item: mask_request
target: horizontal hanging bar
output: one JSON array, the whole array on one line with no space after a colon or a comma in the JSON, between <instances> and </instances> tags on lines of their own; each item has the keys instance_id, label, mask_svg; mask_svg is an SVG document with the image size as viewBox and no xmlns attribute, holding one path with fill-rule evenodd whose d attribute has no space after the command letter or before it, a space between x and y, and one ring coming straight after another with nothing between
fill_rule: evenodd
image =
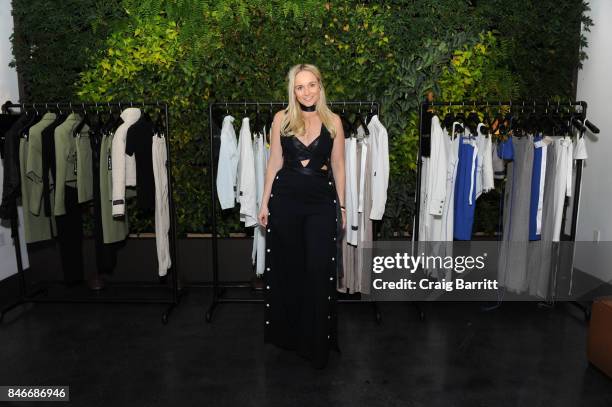
<instances>
[{"instance_id":1,"label":"horizontal hanging bar","mask_svg":"<svg viewBox=\"0 0 612 407\"><path fill-rule=\"evenodd\" d=\"M100 108L114 106L123 107L156 106L163 107L167 105L167 102L141 102L129 101L127 102L35 102L7 103L2 106L8 108L27 107L35 108L64 107L62 108L95 107Z\"/></svg>"},{"instance_id":2,"label":"horizontal hanging bar","mask_svg":"<svg viewBox=\"0 0 612 407\"><path fill-rule=\"evenodd\" d=\"M217 101L210 103L210 108L222 108L231 106L242 107L250 107L255 106L259 107L274 106L287 106L287 102L274 101L268 102L251 101L239 102L234 102ZM366 107L370 106L374 107L374 106L378 109L379 105L379 101L358 101L352 100L350 101L328 101L326 105L335 106L361 106Z\"/></svg>"},{"instance_id":3,"label":"horizontal hanging bar","mask_svg":"<svg viewBox=\"0 0 612 407\"><path fill-rule=\"evenodd\" d=\"M482 106L491 107L501 106L516 107L531 107L538 106L536 107L544 106L552 108L566 106L581 106L586 109L588 104L584 101L568 101L564 102L556 101L528 100L506 101L473 101L433 101L429 102L427 101L421 102L421 106L475 106L484 107Z\"/></svg>"}]
</instances>

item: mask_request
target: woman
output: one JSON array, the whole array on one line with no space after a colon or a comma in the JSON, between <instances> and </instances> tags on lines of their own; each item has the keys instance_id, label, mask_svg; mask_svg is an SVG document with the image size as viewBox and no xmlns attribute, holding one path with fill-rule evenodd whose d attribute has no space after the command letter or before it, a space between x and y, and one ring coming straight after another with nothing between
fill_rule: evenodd
<instances>
[{"instance_id":1,"label":"woman","mask_svg":"<svg viewBox=\"0 0 612 407\"><path fill-rule=\"evenodd\" d=\"M301 64L292 67L288 74L288 107L275 115L272 126L270 156L267 167L262 205L258 216L260 224L266 228L266 288L264 340L284 348L295 350L302 356L311 360L316 367L326 366L329 347L337 349L335 302L337 257L336 252L338 221L345 225L344 195L345 176L344 161L344 136L340 118L327 107L324 89L319 70L313 65Z\"/></svg>"}]
</instances>

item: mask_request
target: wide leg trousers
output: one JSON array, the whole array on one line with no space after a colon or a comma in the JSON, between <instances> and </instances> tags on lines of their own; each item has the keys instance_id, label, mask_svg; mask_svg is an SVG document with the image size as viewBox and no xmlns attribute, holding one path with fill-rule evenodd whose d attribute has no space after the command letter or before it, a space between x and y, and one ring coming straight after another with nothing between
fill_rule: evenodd
<instances>
[{"instance_id":1,"label":"wide leg trousers","mask_svg":"<svg viewBox=\"0 0 612 407\"><path fill-rule=\"evenodd\" d=\"M266 233L265 310L264 341L280 347L297 351L299 355L312 361L315 366L322 367L327 363L329 348L337 349L336 287L337 237L336 189L333 182L323 173L306 169L283 168L277 173L272 188L269 203L269 215Z\"/></svg>"}]
</instances>

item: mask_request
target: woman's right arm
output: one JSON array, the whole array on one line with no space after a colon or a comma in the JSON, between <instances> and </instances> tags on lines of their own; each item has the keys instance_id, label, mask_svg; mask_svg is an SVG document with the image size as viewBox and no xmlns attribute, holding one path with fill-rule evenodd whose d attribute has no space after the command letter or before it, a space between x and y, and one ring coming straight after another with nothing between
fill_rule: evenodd
<instances>
[{"instance_id":1,"label":"woman's right arm","mask_svg":"<svg viewBox=\"0 0 612 407\"><path fill-rule=\"evenodd\" d=\"M270 153L265 176L265 181L262 201L258 217L260 225L267 226L268 220L268 205L272 184L277 173L283 167L283 162L282 149L280 139L280 124L284 114L284 111L278 111L275 115L272 125L270 141Z\"/></svg>"}]
</instances>

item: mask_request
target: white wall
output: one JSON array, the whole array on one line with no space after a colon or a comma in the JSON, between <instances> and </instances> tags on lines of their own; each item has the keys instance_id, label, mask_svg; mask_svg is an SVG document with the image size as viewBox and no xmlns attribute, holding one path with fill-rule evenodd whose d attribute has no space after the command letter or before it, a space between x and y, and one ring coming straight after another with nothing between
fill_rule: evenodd
<instances>
[{"instance_id":1,"label":"white wall","mask_svg":"<svg viewBox=\"0 0 612 407\"><path fill-rule=\"evenodd\" d=\"M584 166L579 219L576 240L593 242L596 231L600 233L601 248L597 250L589 250L583 242L577 246L574 266L605 281L612 281L612 217L612 45L610 41L612 34L612 0L590 0L590 15L594 23L590 32L585 33L588 39L587 58L579 75L578 80L577 99L588 101L588 118L601 129L600 135L588 135L587 144L589 157Z\"/></svg>"},{"instance_id":2,"label":"white wall","mask_svg":"<svg viewBox=\"0 0 612 407\"><path fill-rule=\"evenodd\" d=\"M12 60L12 50L9 38L13 31L13 21L11 13L11 2L7 0L2 0L2 4L0 7L0 105L9 100L16 103L19 99L17 74L14 69L8 67L9 62ZM0 281L17 272L14 248L12 244L10 229L0 225ZM23 238L23 229L20 227L20 233L24 267L28 267L27 255ZM3 171L2 166L0 166L0 195L2 190L2 175ZM20 212L20 223L22 224L22 217Z\"/></svg>"}]
</instances>

